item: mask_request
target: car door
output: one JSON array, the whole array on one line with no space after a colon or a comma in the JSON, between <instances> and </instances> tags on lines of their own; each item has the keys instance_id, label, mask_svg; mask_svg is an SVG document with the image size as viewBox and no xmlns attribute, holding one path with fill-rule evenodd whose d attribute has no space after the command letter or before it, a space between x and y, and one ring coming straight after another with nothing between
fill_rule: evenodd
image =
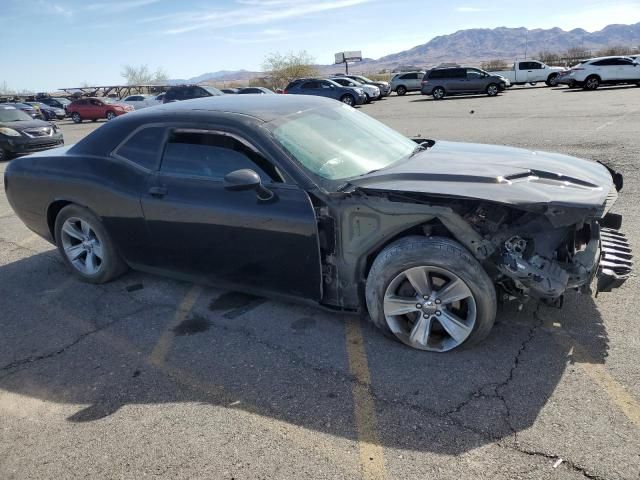
<instances>
[{"instance_id":1,"label":"car door","mask_svg":"<svg viewBox=\"0 0 640 480\"><path fill-rule=\"evenodd\" d=\"M303 83L300 87L300 93L307 95L323 95L323 92L321 90L320 83L317 81L308 81Z\"/></svg>"},{"instance_id":2,"label":"car door","mask_svg":"<svg viewBox=\"0 0 640 480\"><path fill-rule=\"evenodd\" d=\"M527 77L527 81L533 83L542 81L547 79L543 74L543 65L539 62L533 61L528 62Z\"/></svg>"},{"instance_id":3,"label":"car door","mask_svg":"<svg viewBox=\"0 0 640 480\"><path fill-rule=\"evenodd\" d=\"M477 92L481 92L485 90L486 74L477 69L473 68L466 68L466 91L473 93Z\"/></svg>"},{"instance_id":4,"label":"car door","mask_svg":"<svg viewBox=\"0 0 640 480\"><path fill-rule=\"evenodd\" d=\"M596 61L590 64L589 74L595 74L599 76L601 80L605 82L609 81L613 81L617 80L617 72L615 62L611 59L606 59L602 60Z\"/></svg>"},{"instance_id":5,"label":"car door","mask_svg":"<svg viewBox=\"0 0 640 480\"><path fill-rule=\"evenodd\" d=\"M618 80L625 81L629 81L634 80L640 77L640 74L638 74L638 68L635 64L631 59L621 58L617 60L617 66L618 72L617 76Z\"/></svg>"},{"instance_id":6,"label":"car door","mask_svg":"<svg viewBox=\"0 0 640 480\"><path fill-rule=\"evenodd\" d=\"M462 68L451 68L444 71L446 85L445 88L449 93L460 93L468 91L468 82L467 73L466 69Z\"/></svg>"},{"instance_id":7,"label":"car door","mask_svg":"<svg viewBox=\"0 0 640 480\"><path fill-rule=\"evenodd\" d=\"M87 110L87 118L91 119L95 119L104 118L106 115L106 105L102 101L95 99L90 99L89 104Z\"/></svg>"},{"instance_id":8,"label":"car door","mask_svg":"<svg viewBox=\"0 0 640 480\"><path fill-rule=\"evenodd\" d=\"M262 294L273 293L317 300L321 297L321 276L315 212L307 193L296 185L283 182L276 168L245 139L223 130L205 130L173 127L168 134L160 169L152 178L148 193L143 196L142 203L152 247L156 255L156 267L161 270L168 270L230 288L248 289ZM256 171L274 197L261 200L253 190L232 191L225 188L224 176L233 171L247 168Z\"/></svg>"}]
</instances>

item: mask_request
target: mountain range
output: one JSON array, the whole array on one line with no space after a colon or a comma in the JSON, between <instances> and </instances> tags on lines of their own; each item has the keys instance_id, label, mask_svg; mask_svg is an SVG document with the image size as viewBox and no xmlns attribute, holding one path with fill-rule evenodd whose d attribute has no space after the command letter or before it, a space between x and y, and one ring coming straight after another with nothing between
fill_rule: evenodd
<instances>
[{"instance_id":1,"label":"mountain range","mask_svg":"<svg viewBox=\"0 0 640 480\"><path fill-rule=\"evenodd\" d=\"M535 29L498 27L493 29L484 29L478 28L461 30L454 33L435 37L427 42L404 51L384 56L378 59L367 58L351 67L351 71L369 72L385 69L392 69L401 65L412 65L425 66L438 64L444 62L469 62L477 64L485 60L495 59L510 60L526 56L534 56L542 51L559 53L573 47L577 47L592 51L613 46L623 46L640 48L640 22L632 25L616 24L608 25L599 31L591 32L579 28L568 31L559 28L543 29ZM210 72L189 79L171 80L177 83L195 83L207 81L243 81L264 74L245 70L233 71ZM319 71L324 74L339 70L343 67L332 65L317 65Z\"/></svg>"}]
</instances>

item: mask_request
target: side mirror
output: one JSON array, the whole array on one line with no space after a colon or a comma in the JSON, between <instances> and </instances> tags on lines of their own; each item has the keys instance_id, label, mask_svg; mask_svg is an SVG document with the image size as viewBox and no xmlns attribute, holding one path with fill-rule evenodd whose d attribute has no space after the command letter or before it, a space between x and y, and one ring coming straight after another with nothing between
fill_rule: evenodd
<instances>
[{"instance_id":1,"label":"side mirror","mask_svg":"<svg viewBox=\"0 0 640 480\"><path fill-rule=\"evenodd\" d=\"M274 198L274 193L263 186L260 177L254 170L248 169L240 169L225 175L223 183L224 184L224 188L230 191L241 191L254 190L261 201L268 201Z\"/></svg>"}]
</instances>

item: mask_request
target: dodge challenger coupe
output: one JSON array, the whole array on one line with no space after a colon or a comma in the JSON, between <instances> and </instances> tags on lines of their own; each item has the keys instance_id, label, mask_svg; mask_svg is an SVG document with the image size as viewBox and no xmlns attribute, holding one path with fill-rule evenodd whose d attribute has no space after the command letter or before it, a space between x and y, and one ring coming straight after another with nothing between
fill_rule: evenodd
<instances>
[{"instance_id":1,"label":"dodge challenger coupe","mask_svg":"<svg viewBox=\"0 0 640 480\"><path fill-rule=\"evenodd\" d=\"M601 164L564 155L504 147L425 140L411 140L357 110L330 99L306 96L226 96L167 104L138 111L108 122L75 145L20 158L7 166L5 180L7 196L15 212L30 229L56 245L68 268L82 280L99 284L113 279L131 268L258 294L263 296L302 299L337 311L356 312L367 310L373 323L388 335L416 349L442 352L481 341L490 331L496 314L497 299L536 299L558 304L568 289L590 292L592 280L602 292L621 285L631 273L631 249L620 229L621 217L610 212L623 178Z\"/></svg>"}]
</instances>

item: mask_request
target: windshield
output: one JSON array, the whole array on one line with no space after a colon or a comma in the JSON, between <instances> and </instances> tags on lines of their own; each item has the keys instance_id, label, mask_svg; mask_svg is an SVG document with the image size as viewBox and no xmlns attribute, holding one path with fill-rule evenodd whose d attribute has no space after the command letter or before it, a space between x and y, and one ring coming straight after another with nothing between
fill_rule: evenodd
<instances>
[{"instance_id":1,"label":"windshield","mask_svg":"<svg viewBox=\"0 0 640 480\"><path fill-rule=\"evenodd\" d=\"M357 76L359 77L356 77L357 80L362 82L365 83L372 83L374 82L366 77L362 76Z\"/></svg>"},{"instance_id":2,"label":"windshield","mask_svg":"<svg viewBox=\"0 0 640 480\"><path fill-rule=\"evenodd\" d=\"M410 156L416 148L416 143L369 116L345 105L332 106L302 111L267 124L278 143L284 147L296 160L313 173L329 180L340 180L356 177L388 166Z\"/></svg>"},{"instance_id":3,"label":"windshield","mask_svg":"<svg viewBox=\"0 0 640 480\"><path fill-rule=\"evenodd\" d=\"M30 121L32 119L29 115L22 111L18 109L10 108L0 108L0 122Z\"/></svg>"},{"instance_id":4,"label":"windshield","mask_svg":"<svg viewBox=\"0 0 640 480\"><path fill-rule=\"evenodd\" d=\"M214 87L201 87L203 88L212 95L214 96L223 95L223 92Z\"/></svg>"}]
</instances>

